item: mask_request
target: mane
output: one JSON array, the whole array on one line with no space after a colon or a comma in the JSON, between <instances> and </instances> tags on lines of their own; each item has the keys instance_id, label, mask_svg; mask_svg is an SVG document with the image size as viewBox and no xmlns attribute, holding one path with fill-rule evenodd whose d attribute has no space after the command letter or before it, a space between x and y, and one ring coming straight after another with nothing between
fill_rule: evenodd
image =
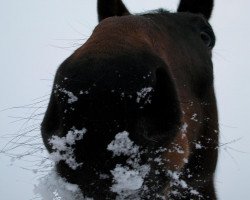
<instances>
[{"instance_id":1,"label":"mane","mask_svg":"<svg viewBox=\"0 0 250 200\"><path fill-rule=\"evenodd\" d=\"M138 14L139 15L152 15L150 14L154 15L156 14L165 15L171 13L171 12L165 9L161 8L153 10L143 12Z\"/></svg>"}]
</instances>

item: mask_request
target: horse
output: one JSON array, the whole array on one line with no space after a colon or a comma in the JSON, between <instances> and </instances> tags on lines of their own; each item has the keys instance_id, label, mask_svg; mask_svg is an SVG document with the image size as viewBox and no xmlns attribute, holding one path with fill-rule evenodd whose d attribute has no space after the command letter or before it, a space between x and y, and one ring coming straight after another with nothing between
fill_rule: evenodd
<instances>
[{"instance_id":1,"label":"horse","mask_svg":"<svg viewBox=\"0 0 250 200\"><path fill-rule=\"evenodd\" d=\"M69 182L78 185L84 197L100 200L107 199L172 199L176 200L193 199L203 199L216 200L214 181L218 152L218 116L213 81L212 50L215 44L215 36L211 26L208 21L212 13L214 0L181 0L176 13L161 9L138 14L131 14L121 0L97 0L97 6L99 23L85 43L61 64L57 70L48 107L41 125L41 132L44 143L51 157L55 161L57 173Z\"/></svg>"}]
</instances>

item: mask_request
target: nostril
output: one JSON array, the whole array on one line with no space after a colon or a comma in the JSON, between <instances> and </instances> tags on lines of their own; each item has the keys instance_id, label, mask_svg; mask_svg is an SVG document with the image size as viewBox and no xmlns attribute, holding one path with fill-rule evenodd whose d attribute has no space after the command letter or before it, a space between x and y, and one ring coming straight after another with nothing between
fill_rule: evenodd
<instances>
[{"instance_id":1,"label":"nostril","mask_svg":"<svg viewBox=\"0 0 250 200\"><path fill-rule=\"evenodd\" d=\"M139 133L147 140L149 140L155 143L165 143L173 139L178 130L180 123L180 106L177 93L175 86L174 80L165 68L159 67L156 71L156 82L154 88L154 92L151 103L148 107L144 109L142 115L138 121L137 128Z\"/></svg>"}]
</instances>

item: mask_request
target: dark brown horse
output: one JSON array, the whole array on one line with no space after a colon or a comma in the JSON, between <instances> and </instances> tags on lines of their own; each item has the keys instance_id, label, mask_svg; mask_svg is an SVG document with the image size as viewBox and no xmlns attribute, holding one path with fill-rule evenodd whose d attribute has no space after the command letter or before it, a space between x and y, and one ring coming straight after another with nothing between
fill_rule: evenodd
<instances>
[{"instance_id":1,"label":"dark brown horse","mask_svg":"<svg viewBox=\"0 0 250 200\"><path fill-rule=\"evenodd\" d=\"M130 14L123 3L119 0L98 0L99 23L88 40L68 58L61 65L57 71L49 104L42 125L42 135L45 145L55 160L58 174L70 182L79 185L84 197L91 197L96 200L115 199L216 199L214 184L214 175L217 159L218 132L217 111L213 83L213 68L211 58L211 52L215 42L215 37L212 29L208 22L213 8L213 0L181 0L177 13L171 13L161 9L146 13L135 15Z\"/></svg>"}]
</instances>

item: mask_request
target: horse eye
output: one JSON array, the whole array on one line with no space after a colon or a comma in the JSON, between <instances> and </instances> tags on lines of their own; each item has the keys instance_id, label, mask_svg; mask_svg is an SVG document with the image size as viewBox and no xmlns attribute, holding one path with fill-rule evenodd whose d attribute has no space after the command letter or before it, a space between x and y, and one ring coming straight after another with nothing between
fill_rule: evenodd
<instances>
[{"instance_id":1,"label":"horse eye","mask_svg":"<svg viewBox=\"0 0 250 200\"><path fill-rule=\"evenodd\" d=\"M210 35L206 32L202 31L200 34L200 36L206 46L211 49L214 45L214 41Z\"/></svg>"}]
</instances>

